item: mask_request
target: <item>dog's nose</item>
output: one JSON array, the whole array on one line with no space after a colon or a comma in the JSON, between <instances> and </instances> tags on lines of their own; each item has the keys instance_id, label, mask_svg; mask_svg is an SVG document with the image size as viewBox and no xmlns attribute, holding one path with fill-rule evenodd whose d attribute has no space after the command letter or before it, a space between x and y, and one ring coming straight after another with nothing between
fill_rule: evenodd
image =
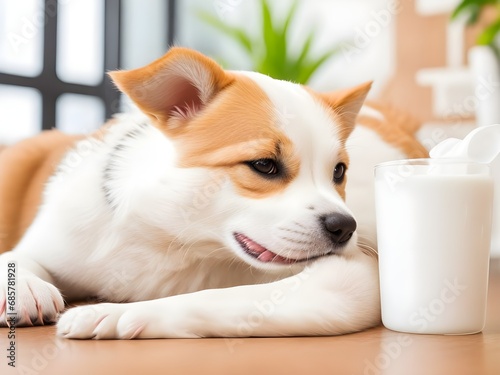
<instances>
[{"instance_id":1,"label":"dog's nose","mask_svg":"<svg viewBox=\"0 0 500 375\"><path fill-rule=\"evenodd\" d=\"M334 213L332 214L328 214L321 217L322 222L323 226L328 233L332 239L335 245L341 245L349 240L352 236L357 226L356 222L352 216L338 213Z\"/></svg>"}]
</instances>

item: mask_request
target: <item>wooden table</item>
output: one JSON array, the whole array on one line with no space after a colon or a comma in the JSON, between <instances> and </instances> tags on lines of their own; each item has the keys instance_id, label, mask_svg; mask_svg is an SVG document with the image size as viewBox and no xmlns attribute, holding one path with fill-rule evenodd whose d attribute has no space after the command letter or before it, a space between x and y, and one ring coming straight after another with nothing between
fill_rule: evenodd
<instances>
[{"instance_id":1,"label":"wooden table","mask_svg":"<svg viewBox=\"0 0 500 375\"><path fill-rule=\"evenodd\" d=\"M16 329L16 370L7 366L8 329L0 329L0 374L48 374L52 375L107 374L280 374L395 374L399 375L428 374L474 375L479 374L500 375L500 259L491 262L487 323L483 333L465 336L415 335L395 332L379 327L359 333L335 337L222 339L106 341L86 341L66 340L55 337L53 326Z\"/></svg>"}]
</instances>

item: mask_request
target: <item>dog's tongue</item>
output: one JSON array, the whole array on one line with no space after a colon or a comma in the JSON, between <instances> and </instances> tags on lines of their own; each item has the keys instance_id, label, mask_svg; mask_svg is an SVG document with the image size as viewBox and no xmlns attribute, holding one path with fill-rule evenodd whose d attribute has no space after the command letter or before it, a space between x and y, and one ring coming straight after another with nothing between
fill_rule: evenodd
<instances>
[{"instance_id":1,"label":"dog's tongue","mask_svg":"<svg viewBox=\"0 0 500 375\"><path fill-rule=\"evenodd\" d=\"M239 239L244 242L250 252L255 255L259 261L266 262L275 262L288 263L291 261L288 259L280 256L268 250L264 247L247 237L242 235L238 235Z\"/></svg>"},{"instance_id":2,"label":"dog's tongue","mask_svg":"<svg viewBox=\"0 0 500 375\"><path fill-rule=\"evenodd\" d=\"M263 262L270 262L274 260L278 260L274 258L280 257L279 256L267 250L266 250L260 254L257 259Z\"/></svg>"},{"instance_id":3,"label":"dog's tongue","mask_svg":"<svg viewBox=\"0 0 500 375\"><path fill-rule=\"evenodd\" d=\"M265 250L259 255L257 259L263 262L270 262L287 263L291 263L294 261L293 260L286 258L283 257L272 252L268 250Z\"/></svg>"},{"instance_id":4,"label":"dog's tongue","mask_svg":"<svg viewBox=\"0 0 500 375\"><path fill-rule=\"evenodd\" d=\"M242 235L238 235L239 239L246 245L250 252L259 258L264 253L269 251L265 248L259 244L247 237Z\"/></svg>"}]
</instances>

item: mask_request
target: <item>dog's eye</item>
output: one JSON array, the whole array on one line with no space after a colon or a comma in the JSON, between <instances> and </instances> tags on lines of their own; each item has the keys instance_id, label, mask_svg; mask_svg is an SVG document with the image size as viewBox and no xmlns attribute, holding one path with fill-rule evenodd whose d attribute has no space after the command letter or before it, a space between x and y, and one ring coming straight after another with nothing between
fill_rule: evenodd
<instances>
[{"instance_id":1,"label":"dog's eye","mask_svg":"<svg viewBox=\"0 0 500 375\"><path fill-rule=\"evenodd\" d=\"M269 175L275 175L279 173L278 165L277 164L274 160L270 159L260 159L253 161L249 162L249 165L256 171L262 174Z\"/></svg>"},{"instance_id":2,"label":"dog's eye","mask_svg":"<svg viewBox=\"0 0 500 375\"><path fill-rule=\"evenodd\" d=\"M343 163L338 163L335 168L334 171L333 175L333 179L336 184L339 184L343 182L345 175L346 169L346 165Z\"/></svg>"}]
</instances>

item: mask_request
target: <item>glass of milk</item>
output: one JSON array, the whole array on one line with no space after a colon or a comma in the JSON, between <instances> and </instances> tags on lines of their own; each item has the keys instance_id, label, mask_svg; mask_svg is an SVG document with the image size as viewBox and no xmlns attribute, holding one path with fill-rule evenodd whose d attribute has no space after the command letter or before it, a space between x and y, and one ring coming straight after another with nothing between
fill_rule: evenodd
<instances>
[{"instance_id":1,"label":"glass of milk","mask_svg":"<svg viewBox=\"0 0 500 375\"><path fill-rule=\"evenodd\" d=\"M395 331L431 334L468 334L480 332L485 322L493 198L493 182L488 165L450 159L416 159L383 163L375 167L375 192L382 318L384 326Z\"/></svg>"}]
</instances>

